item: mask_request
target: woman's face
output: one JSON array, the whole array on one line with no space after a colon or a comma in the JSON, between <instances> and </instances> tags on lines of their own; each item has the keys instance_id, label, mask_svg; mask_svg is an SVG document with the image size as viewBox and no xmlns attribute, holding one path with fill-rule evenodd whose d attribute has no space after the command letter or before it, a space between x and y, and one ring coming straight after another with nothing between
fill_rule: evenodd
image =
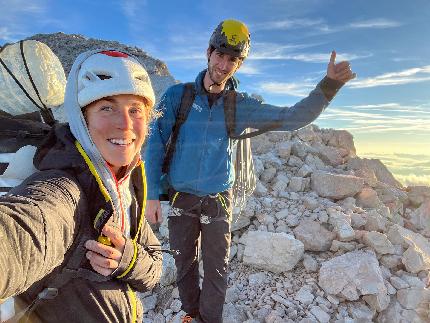
<instances>
[{"instance_id":1,"label":"woman's face","mask_svg":"<svg viewBox=\"0 0 430 323\"><path fill-rule=\"evenodd\" d=\"M130 164L139 152L147 134L149 114L150 110L145 99L139 96L124 94L104 98L87 105L85 111L85 116L90 134L92 139L103 157L110 166L114 173L118 174L119 169Z\"/></svg>"}]
</instances>

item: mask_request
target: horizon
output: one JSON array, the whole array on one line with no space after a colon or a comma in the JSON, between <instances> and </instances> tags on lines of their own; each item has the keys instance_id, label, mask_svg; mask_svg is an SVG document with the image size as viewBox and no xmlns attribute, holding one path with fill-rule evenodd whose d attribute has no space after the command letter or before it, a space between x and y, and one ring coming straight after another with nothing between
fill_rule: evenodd
<instances>
[{"instance_id":1,"label":"horizon","mask_svg":"<svg viewBox=\"0 0 430 323\"><path fill-rule=\"evenodd\" d=\"M331 50L337 50L337 61L349 60L357 78L346 85L314 123L320 127L346 130L352 134L359 158L379 158L403 185L430 185L430 43L423 41L423 35L429 34L430 28L428 22L430 3L424 0L415 0L413 6L403 2L383 0L376 2L365 0L348 3L337 0L273 0L262 3L255 1L181 2L181 8L169 11L170 2L161 0L156 3L148 1L78 1L71 3L66 1L36 0L29 4L21 0L8 1L0 0L0 46L41 33L63 32L69 34L80 34L89 38L117 41L124 44L138 47L166 64L172 76L179 81L192 81L200 70L206 67L205 53L210 35L220 20L231 18L245 21L251 33L251 53L237 74L240 81L240 90L261 95L267 103L290 106L305 96L324 77Z\"/></svg>"}]
</instances>

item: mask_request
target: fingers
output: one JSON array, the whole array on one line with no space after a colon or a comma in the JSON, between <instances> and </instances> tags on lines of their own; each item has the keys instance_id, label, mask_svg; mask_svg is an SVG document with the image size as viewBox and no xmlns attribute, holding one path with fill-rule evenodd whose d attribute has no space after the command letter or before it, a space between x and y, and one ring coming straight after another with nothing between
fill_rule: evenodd
<instances>
[{"instance_id":1,"label":"fingers","mask_svg":"<svg viewBox=\"0 0 430 323\"><path fill-rule=\"evenodd\" d=\"M96 253L91 251L87 251L86 256L86 257L89 261L93 269L97 272L102 275L107 276L111 275L114 270L119 267L119 262L115 261L115 260L104 257Z\"/></svg>"},{"instance_id":2,"label":"fingers","mask_svg":"<svg viewBox=\"0 0 430 323\"><path fill-rule=\"evenodd\" d=\"M335 64L336 55L336 51L333 50L331 53L331 55L330 59L329 64Z\"/></svg>"},{"instance_id":3,"label":"fingers","mask_svg":"<svg viewBox=\"0 0 430 323\"><path fill-rule=\"evenodd\" d=\"M153 224L162 222L162 215L161 204L159 200L148 200L145 212L145 216L149 222Z\"/></svg>"},{"instance_id":4,"label":"fingers","mask_svg":"<svg viewBox=\"0 0 430 323\"><path fill-rule=\"evenodd\" d=\"M94 240L89 240L85 243L85 247L89 250L88 252L92 253L109 260L113 260L117 262L119 262L122 256L122 252L113 247L105 245ZM103 265L100 262L99 265Z\"/></svg>"},{"instance_id":5,"label":"fingers","mask_svg":"<svg viewBox=\"0 0 430 323\"><path fill-rule=\"evenodd\" d=\"M125 239L122 233L119 229L107 224L102 228L102 233L107 237L108 237L115 247L118 250L122 253L124 249L125 243Z\"/></svg>"}]
</instances>

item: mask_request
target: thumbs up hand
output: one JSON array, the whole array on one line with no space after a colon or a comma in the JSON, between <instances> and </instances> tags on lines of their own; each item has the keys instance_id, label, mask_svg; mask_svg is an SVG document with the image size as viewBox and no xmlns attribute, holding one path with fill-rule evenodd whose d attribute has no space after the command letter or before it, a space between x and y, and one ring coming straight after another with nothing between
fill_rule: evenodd
<instances>
[{"instance_id":1,"label":"thumbs up hand","mask_svg":"<svg viewBox=\"0 0 430 323\"><path fill-rule=\"evenodd\" d=\"M329 63L327 67L327 77L345 83L356 77L356 73L353 73L351 69L350 63L347 61L343 61L339 63L335 63L336 57L336 52L332 51Z\"/></svg>"}]
</instances>

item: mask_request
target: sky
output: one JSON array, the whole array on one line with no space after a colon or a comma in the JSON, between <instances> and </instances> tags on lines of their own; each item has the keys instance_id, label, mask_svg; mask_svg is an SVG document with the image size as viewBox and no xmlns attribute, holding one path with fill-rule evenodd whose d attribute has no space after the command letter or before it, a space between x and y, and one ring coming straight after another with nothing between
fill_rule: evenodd
<instances>
[{"instance_id":1,"label":"sky","mask_svg":"<svg viewBox=\"0 0 430 323\"><path fill-rule=\"evenodd\" d=\"M232 18L244 21L249 27L252 42L250 55L237 74L240 81L240 90L261 95L266 102L283 106L293 105L307 95L325 75L331 51L337 50L337 61L349 60L357 78L344 86L330 105L314 123L323 128L344 129L352 133L359 157L380 158L403 184L430 185L430 0L401 1L397 0L306 0L168 1L164 0L142 1L105 1L0 0L0 45L22 39L38 33L61 32L106 40L115 40L128 45L137 46L152 56L165 62L174 78L181 81L191 81L206 64L205 54L209 37L220 20Z\"/></svg>"}]
</instances>

